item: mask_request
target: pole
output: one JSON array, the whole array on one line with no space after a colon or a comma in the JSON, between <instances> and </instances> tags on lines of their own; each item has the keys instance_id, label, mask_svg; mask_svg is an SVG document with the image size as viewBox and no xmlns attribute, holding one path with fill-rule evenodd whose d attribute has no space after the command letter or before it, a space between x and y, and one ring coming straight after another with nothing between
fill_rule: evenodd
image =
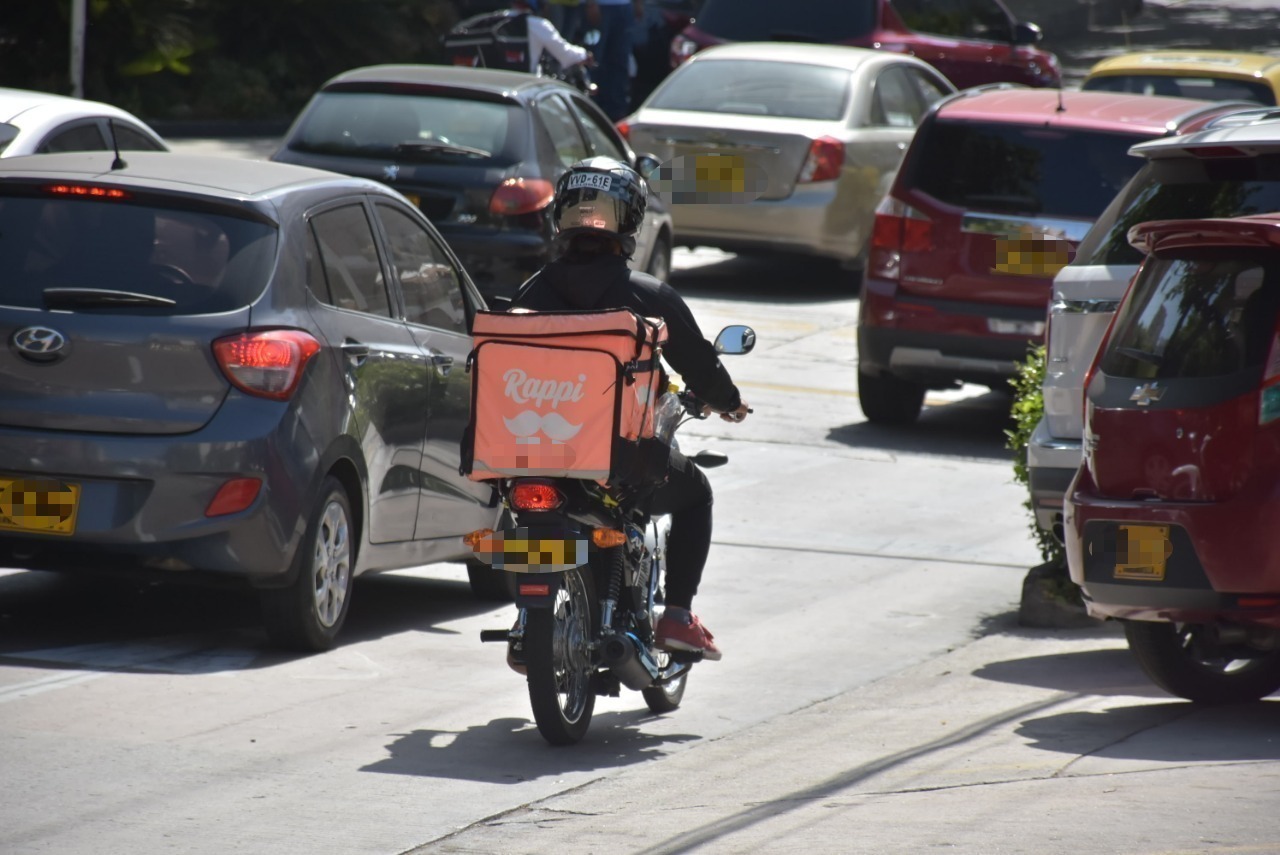
<instances>
[{"instance_id":1,"label":"pole","mask_svg":"<svg viewBox=\"0 0 1280 855\"><path fill-rule=\"evenodd\" d=\"M70 67L70 77L72 88L72 96L79 98L84 98L84 46L87 15L86 10L87 0L71 0Z\"/></svg>"}]
</instances>

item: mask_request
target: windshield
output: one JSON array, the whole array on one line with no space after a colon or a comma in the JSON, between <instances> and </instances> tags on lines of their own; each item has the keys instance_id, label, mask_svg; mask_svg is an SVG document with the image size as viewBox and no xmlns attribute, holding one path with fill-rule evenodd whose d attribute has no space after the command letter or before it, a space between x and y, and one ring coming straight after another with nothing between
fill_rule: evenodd
<instances>
[{"instance_id":1,"label":"windshield","mask_svg":"<svg viewBox=\"0 0 1280 855\"><path fill-rule=\"evenodd\" d=\"M707 59L691 62L680 69L657 91L647 106L658 109L754 115L817 120L836 120L843 117L849 95L850 72L843 69L797 63Z\"/></svg>"},{"instance_id":2,"label":"windshield","mask_svg":"<svg viewBox=\"0 0 1280 855\"><path fill-rule=\"evenodd\" d=\"M90 201L60 197L0 195L0 305L28 308L96 308L168 314L200 314L230 311L249 305L263 290L272 271L277 230L263 223L210 213L148 206L116 201Z\"/></svg>"},{"instance_id":3,"label":"windshield","mask_svg":"<svg viewBox=\"0 0 1280 855\"><path fill-rule=\"evenodd\" d=\"M1211 101L1234 100L1253 101L1263 105L1271 106L1277 103L1270 86L1261 82L1228 79L1205 76L1191 76L1149 75L1135 74L1099 77L1089 80L1081 88L1085 90L1106 91L1191 98Z\"/></svg>"},{"instance_id":4,"label":"windshield","mask_svg":"<svg viewBox=\"0 0 1280 855\"><path fill-rule=\"evenodd\" d=\"M938 120L916 137L919 150L912 155L912 184L942 202L965 208L1004 213L1057 216L1095 219L1142 164L1126 154L1130 147L1145 138L1128 135L1003 124Z\"/></svg>"},{"instance_id":5,"label":"windshield","mask_svg":"<svg viewBox=\"0 0 1280 855\"><path fill-rule=\"evenodd\" d=\"M339 91L319 93L309 106L301 123L287 142L289 149L342 156L379 157L402 159L451 159L484 164L513 160L521 109L513 105L440 96Z\"/></svg>"},{"instance_id":6,"label":"windshield","mask_svg":"<svg viewBox=\"0 0 1280 855\"><path fill-rule=\"evenodd\" d=\"M1073 263L1079 265L1135 265L1141 262L1142 254L1128 243L1128 232L1134 225L1153 220L1233 217L1280 210L1280 154L1250 157L1207 159L1188 157L1154 159L1147 163L1101 215L1079 247Z\"/></svg>"},{"instance_id":7,"label":"windshield","mask_svg":"<svg viewBox=\"0 0 1280 855\"><path fill-rule=\"evenodd\" d=\"M877 0L841 0L833 3L828 0L793 0L783 3L772 0L707 0L696 20L696 26L705 33L730 41L804 41L831 43L849 40L868 35L876 26Z\"/></svg>"}]
</instances>

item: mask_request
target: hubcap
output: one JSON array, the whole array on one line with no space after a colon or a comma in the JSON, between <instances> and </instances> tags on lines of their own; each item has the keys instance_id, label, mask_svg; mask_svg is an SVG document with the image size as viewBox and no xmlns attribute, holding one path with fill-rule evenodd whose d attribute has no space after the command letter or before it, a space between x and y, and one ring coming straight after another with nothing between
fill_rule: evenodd
<instances>
[{"instance_id":1,"label":"hubcap","mask_svg":"<svg viewBox=\"0 0 1280 855\"><path fill-rule=\"evenodd\" d=\"M317 617L324 628L332 627L340 617L347 595L351 577L349 525L346 513L342 505L332 500L325 509L319 525L314 546L312 577Z\"/></svg>"}]
</instances>

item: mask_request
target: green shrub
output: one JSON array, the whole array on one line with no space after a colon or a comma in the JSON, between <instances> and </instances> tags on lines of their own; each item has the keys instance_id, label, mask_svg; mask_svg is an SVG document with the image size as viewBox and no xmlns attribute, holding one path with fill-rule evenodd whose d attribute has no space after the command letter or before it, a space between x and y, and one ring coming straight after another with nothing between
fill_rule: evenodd
<instances>
[{"instance_id":1,"label":"green shrub","mask_svg":"<svg viewBox=\"0 0 1280 855\"><path fill-rule=\"evenodd\" d=\"M1027 450L1031 435L1043 413L1042 385L1044 381L1046 353L1044 345L1031 349L1027 358L1020 364L1017 376L1009 381L1015 392L1010 412L1014 427L1005 431L1007 448L1014 453L1013 461L1014 479L1027 489L1027 496L1023 504L1030 516L1030 524L1034 538L1045 562L1066 566L1064 549L1052 534L1039 528L1036 522L1030 491Z\"/></svg>"}]
</instances>

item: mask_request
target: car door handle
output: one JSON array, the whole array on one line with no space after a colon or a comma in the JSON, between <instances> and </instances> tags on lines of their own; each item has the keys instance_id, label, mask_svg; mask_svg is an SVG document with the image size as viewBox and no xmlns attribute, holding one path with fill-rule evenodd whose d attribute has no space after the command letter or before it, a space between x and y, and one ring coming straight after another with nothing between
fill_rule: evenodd
<instances>
[{"instance_id":1,"label":"car door handle","mask_svg":"<svg viewBox=\"0 0 1280 855\"><path fill-rule=\"evenodd\" d=\"M430 361L437 371L442 376L447 376L450 372L454 363L454 357L444 353L428 349L427 353Z\"/></svg>"},{"instance_id":2,"label":"car door handle","mask_svg":"<svg viewBox=\"0 0 1280 855\"><path fill-rule=\"evenodd\" d=\"M348 339L341 345L341 349L346 357L358 366L364 362L369 356L370 350L369 346L350 339Z\"/></svg>"}]
</instances>

